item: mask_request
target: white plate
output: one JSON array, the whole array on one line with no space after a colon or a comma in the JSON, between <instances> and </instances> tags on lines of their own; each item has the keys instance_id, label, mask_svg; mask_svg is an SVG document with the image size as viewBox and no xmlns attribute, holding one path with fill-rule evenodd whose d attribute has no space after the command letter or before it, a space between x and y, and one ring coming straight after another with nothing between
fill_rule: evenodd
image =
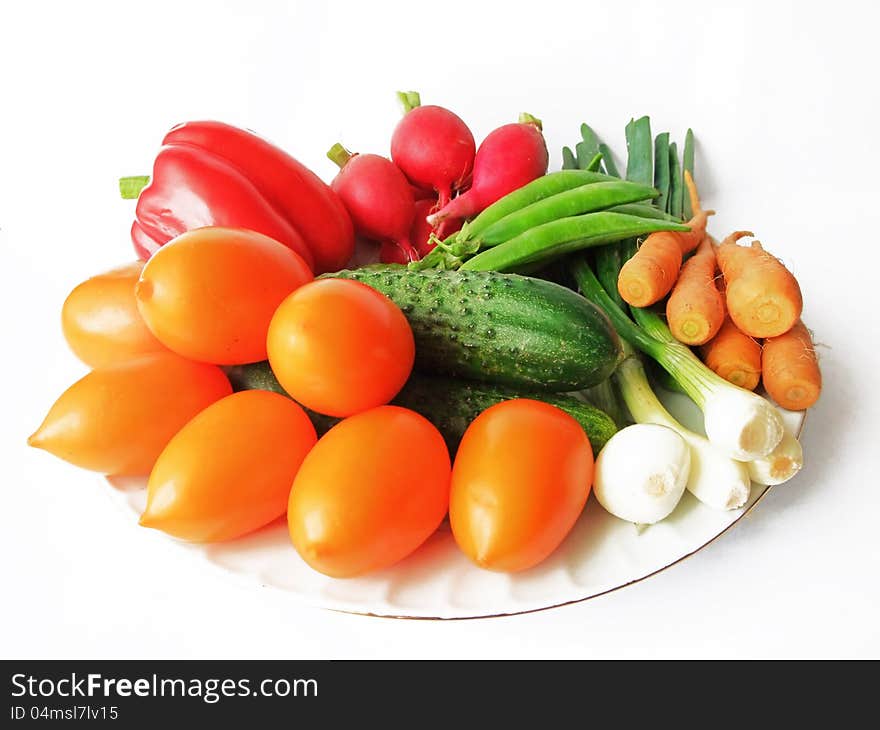
<instances>
[{"instance_id":1,"label":"white plate","mask_svg":"<svg viewBox=\"0 0 880 730\"><path fill-rule=\"evenodd\" d=\"M769 488L753 484L749 501L741 510L717 511L700 504L688 491L670 518L639 532L635 526L612 517L591 497L580 520L562 545L548 560L531 570L509 576L478 569L458 550L446 523L416 553L389 569L360 579L331 579L312 570L292 548L283 519L252 535L226 543L199 545L177 542L181 549L192 551L229 573L285 591L302 602L333 610L389 617L455 619L484 617L529 612L588 599L647 578L695 553L731 527L762 498ZM114 492L138 516L145 506L144 479L113 480ZM701 431L701 414L685 396L660 392L661 398L682 423ZM782 411L788 426L799 434L805 415Z\"/></svg>"}]
</instances>

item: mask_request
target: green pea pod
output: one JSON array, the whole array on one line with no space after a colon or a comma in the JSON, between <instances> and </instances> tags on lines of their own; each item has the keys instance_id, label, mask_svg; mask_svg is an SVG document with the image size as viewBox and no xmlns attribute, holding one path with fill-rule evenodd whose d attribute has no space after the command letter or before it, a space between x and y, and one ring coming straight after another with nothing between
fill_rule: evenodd
<instances>
[{"instance_id":1,"label":"green pea pod","mask_svg":"<svg viewBox=\"0 0 880 730\"><path fill-rule=\"evenodd\" d=\"M487 208L471 221L465 223L461 230L441 242L423 259L409 264L410 270L425 270L434 268L453 269L460 265L462 257L475 253L479 250L479 236L489 227L507 216L526 206L574 188L593 183L615 181L612 177L598 172L574 169L568 169L545 175L503 197Z\"/></svg>"},{"instance_id":2,"label":"green pea pod","mask_svg":"<svg viewBox=\"0 0 880 730\"><path fill-rule=\"evenodd\" d=\"M602 210L619 205L653 199L658 193L653 187L617 180L586 185L563 192L527 206L505 217L486 229L477 239L484 248L499 245L539 225L558 219Z\"/></svg>"},{"instance_id":3,"label":"green pea pod","mask_svg":"<svg viewBox=\"0 0 880 730\"><path fill-rule=\"evenodd\" d=\"M545 175L508 194L488 207L463 227L462 231L456 236L457 240L475 238L493 224L510 214L526 206L570 189L593 183L609 181L610 177L601 173L583 170L564 170Z\"/></svg>"},{"instance_id":4,"label":"green pea pod","mask_svg":"<svg viewBox=\"0 0 880 730\"><path fill-rule=\"evenodd\" d=\"M652 205L641 203L634 203L616 206L610 210L621 213L646 218L676 222L680 222L680 219L676 218Z\"/></svg>"},{"instance_id":5,"label":"green pea pod","mask_svg":"<svg viewBox=\"0 0 880 730\"><path fill-rule=\"evenodd\" d=\"M465 262L459 270L485 270L506 271L586 248L665 230L689 231L687 226L666 221L644 218L608 211L594 213L558 219L533 228L507 242L484 251Z\"/></svg>"}]
</instances>

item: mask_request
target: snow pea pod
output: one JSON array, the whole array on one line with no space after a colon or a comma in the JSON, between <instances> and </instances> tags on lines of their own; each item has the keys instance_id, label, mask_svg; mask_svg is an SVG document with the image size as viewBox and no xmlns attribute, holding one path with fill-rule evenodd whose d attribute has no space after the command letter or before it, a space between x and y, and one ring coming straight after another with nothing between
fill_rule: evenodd
<instances>
[{"instance_id":1,"label":"snow pea pod","mask_svg":"<svg viewBox=\"0 0 880 730\"><path fill-rule=\"evenodd\" d=\"M485 270L506 271L585 248L600 245L664 230L689 231L688 226L666 221L638 217L610 211L602 211L583 215L558 219L533 228L502 244L486 250L463 263L459 270Z\"/></svg>"},{"instance_id":2,"label":"snow pea pod","mask_svg":"<svg viewBox=\"0 0 880 730\"><path fill-rule=\"evenodd\" d=\"M535 227L554 220L603 210L619 205L653 199L657 194L657 190L650 186L624 181L608 181L595 183L568 190L524 207L508 215L489 227L477 238L483 247L489 247L501 244Z\"/></svg>"}]
</instances>

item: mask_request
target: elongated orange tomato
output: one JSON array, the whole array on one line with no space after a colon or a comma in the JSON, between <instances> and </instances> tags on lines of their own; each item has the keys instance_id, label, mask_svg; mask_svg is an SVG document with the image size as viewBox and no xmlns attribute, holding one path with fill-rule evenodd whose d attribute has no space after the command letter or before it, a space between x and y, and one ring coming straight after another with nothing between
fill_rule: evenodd
<instances>
[{"instance_id":1,"label":"elongated orange tomato","mask_svg":"<svg viewBox=\"0 0 880 730\"><path fill-rule=\"evenodd\" d=\"M203 409L231 392L230 383L222 371L215 366L188 361L172 353L155 353L114 365L94 370L72 385L53 405L41 426L28 440L29 445L43 449L66 461L86 469L113 475L144 475L149 473L162 450L178 430Z\"/></svg>"},{"instance_id":2,"label":"elongated orange tomato","mask_svg":"<svg viewBox=\"0 0 880 730\"><path fill-rule=\"evenodd\" d=\"M266 359L266 335L273 313L286 296L313 277L310 269L302 258L288 247L264 235L246 230L214 227L193 230L181 235L158 250L146 264L136 288L138 306L146 323L158 340L171 350L189 359L223 365L243 364Z\"/></svg>"},{"instance_id":3,"label":"elongated orange tomato","mask_svg":"<svg viewBox=\"0 0 880 730\"><path fill-rule=\"evenodd\" d=\"M188 541L211 542L232 539L253 531L284 515L293 481L303 460L316 441L316 432L304 410L292 400L276 393L255 390L236 393L213 404L200 413L175 435L159 457L149 479L147 505L139 523Z\"/></svg>"},{"instance_id":4,"label":"elongated orange tomato","mask_svg":"<svg viewBox=\"0 0 880 730\"><path fill-rule=\"evenodd\" d=\"M415 412L395 406L381 406L348 418L337 425L321 438L303 462L294 482L288 507L288 525L293 545L307 563L320 572L335 577L352 577L391 566L414 551L438 528L448 510L450 459L443 437L431 423Z\"/></svg>"},{"instance_id":5,"label":"elongated orange tomato","mask_svg":"<svg viewBox=\"0 0 880 730\"><path fill-rule=\"evenodd\" d=\"M570 531L584 507L592 484L594 465L590 440L575 419L554 406L533 400L518 399L503 402L489 408L474 420L466 431L459 447L453 468L450 499L450 522L455 539L465 554L480 567L503 572L521 571L537 565L556 549Z\"/></svg>"},{"instance_id":6,"label":"elongated orange tomato","mask_svg":"<svg viewBox=\"0 0 880 730\"><path fill-rule=\"evenodd\" d=\"M401 390L412 370L415 351L413 335L407 319L398 306L383 294L360 282L336 279L321 279L305 285L286 298L273 317L268 334L268 359L279 382L292 397L307 407L322 414L345 417L387 403Z\"/></svg>"},{"instance_id":7,"label":"elongated orange tomato","mask_svg":"<svg viewBox=\"0 0 880 730\"><path fill-rule=\"evenodd\" d=\"M91 367L102 367L153 352L161 352L167 350L149 330L138 310L135 294L135 287L143 268L143 262L135 262L92 277L74 288L65 301L62 310L62 327L64 335L71 349L80 360Z\"/></svg>"}]
</instances>

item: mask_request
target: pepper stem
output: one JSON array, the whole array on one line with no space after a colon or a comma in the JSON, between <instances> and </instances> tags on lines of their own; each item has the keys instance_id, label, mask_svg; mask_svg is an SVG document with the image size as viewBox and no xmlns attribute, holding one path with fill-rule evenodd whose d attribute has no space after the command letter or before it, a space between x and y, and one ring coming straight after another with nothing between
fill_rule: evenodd
<instances>
[{"instance_id":1,"label":"pepper stem","mask_svg":"<svg viewBox=\"0 0 880 730\"><path fill-rule=\"evenodd\" d=\"M337 142L327 151L327 157L337 165L341 170L353 155L342 144Z\"/></svg>"},{"instance_id":2,"label":"pepper stem","mask_svg":"<svg viewBox=\"0 0 880 730\"><path fill-rule=\"evenodd\" d=\"M421 105L420 94L415 91L408 91L406 92L398 91L397 94L398 99L402 104L404 108L404 114L408 113Z\"/></svg>"},{"instance_id":3,"label":"pepper stem","mask_svg":"<svg viewBox=\"0 0 880 730\"><path fill-rule=\"evenodd\" d=\"M137 199L141 191L150 183L150 176L129 176L119 178L118 182L120 195L122 199Z\"/></svg>"},{"instance_id":4,"label":"pepper stem","mask_svg":"<svg viewBox=\"0 0 880 730\"><path fill-rule=\"evenodd\" d=\"M519 115L518 122L522 124L531 124L535 126L539 130L543 130L542 122L541 120L528 113L524 112Z\"/></svg>"}]
</instances>

